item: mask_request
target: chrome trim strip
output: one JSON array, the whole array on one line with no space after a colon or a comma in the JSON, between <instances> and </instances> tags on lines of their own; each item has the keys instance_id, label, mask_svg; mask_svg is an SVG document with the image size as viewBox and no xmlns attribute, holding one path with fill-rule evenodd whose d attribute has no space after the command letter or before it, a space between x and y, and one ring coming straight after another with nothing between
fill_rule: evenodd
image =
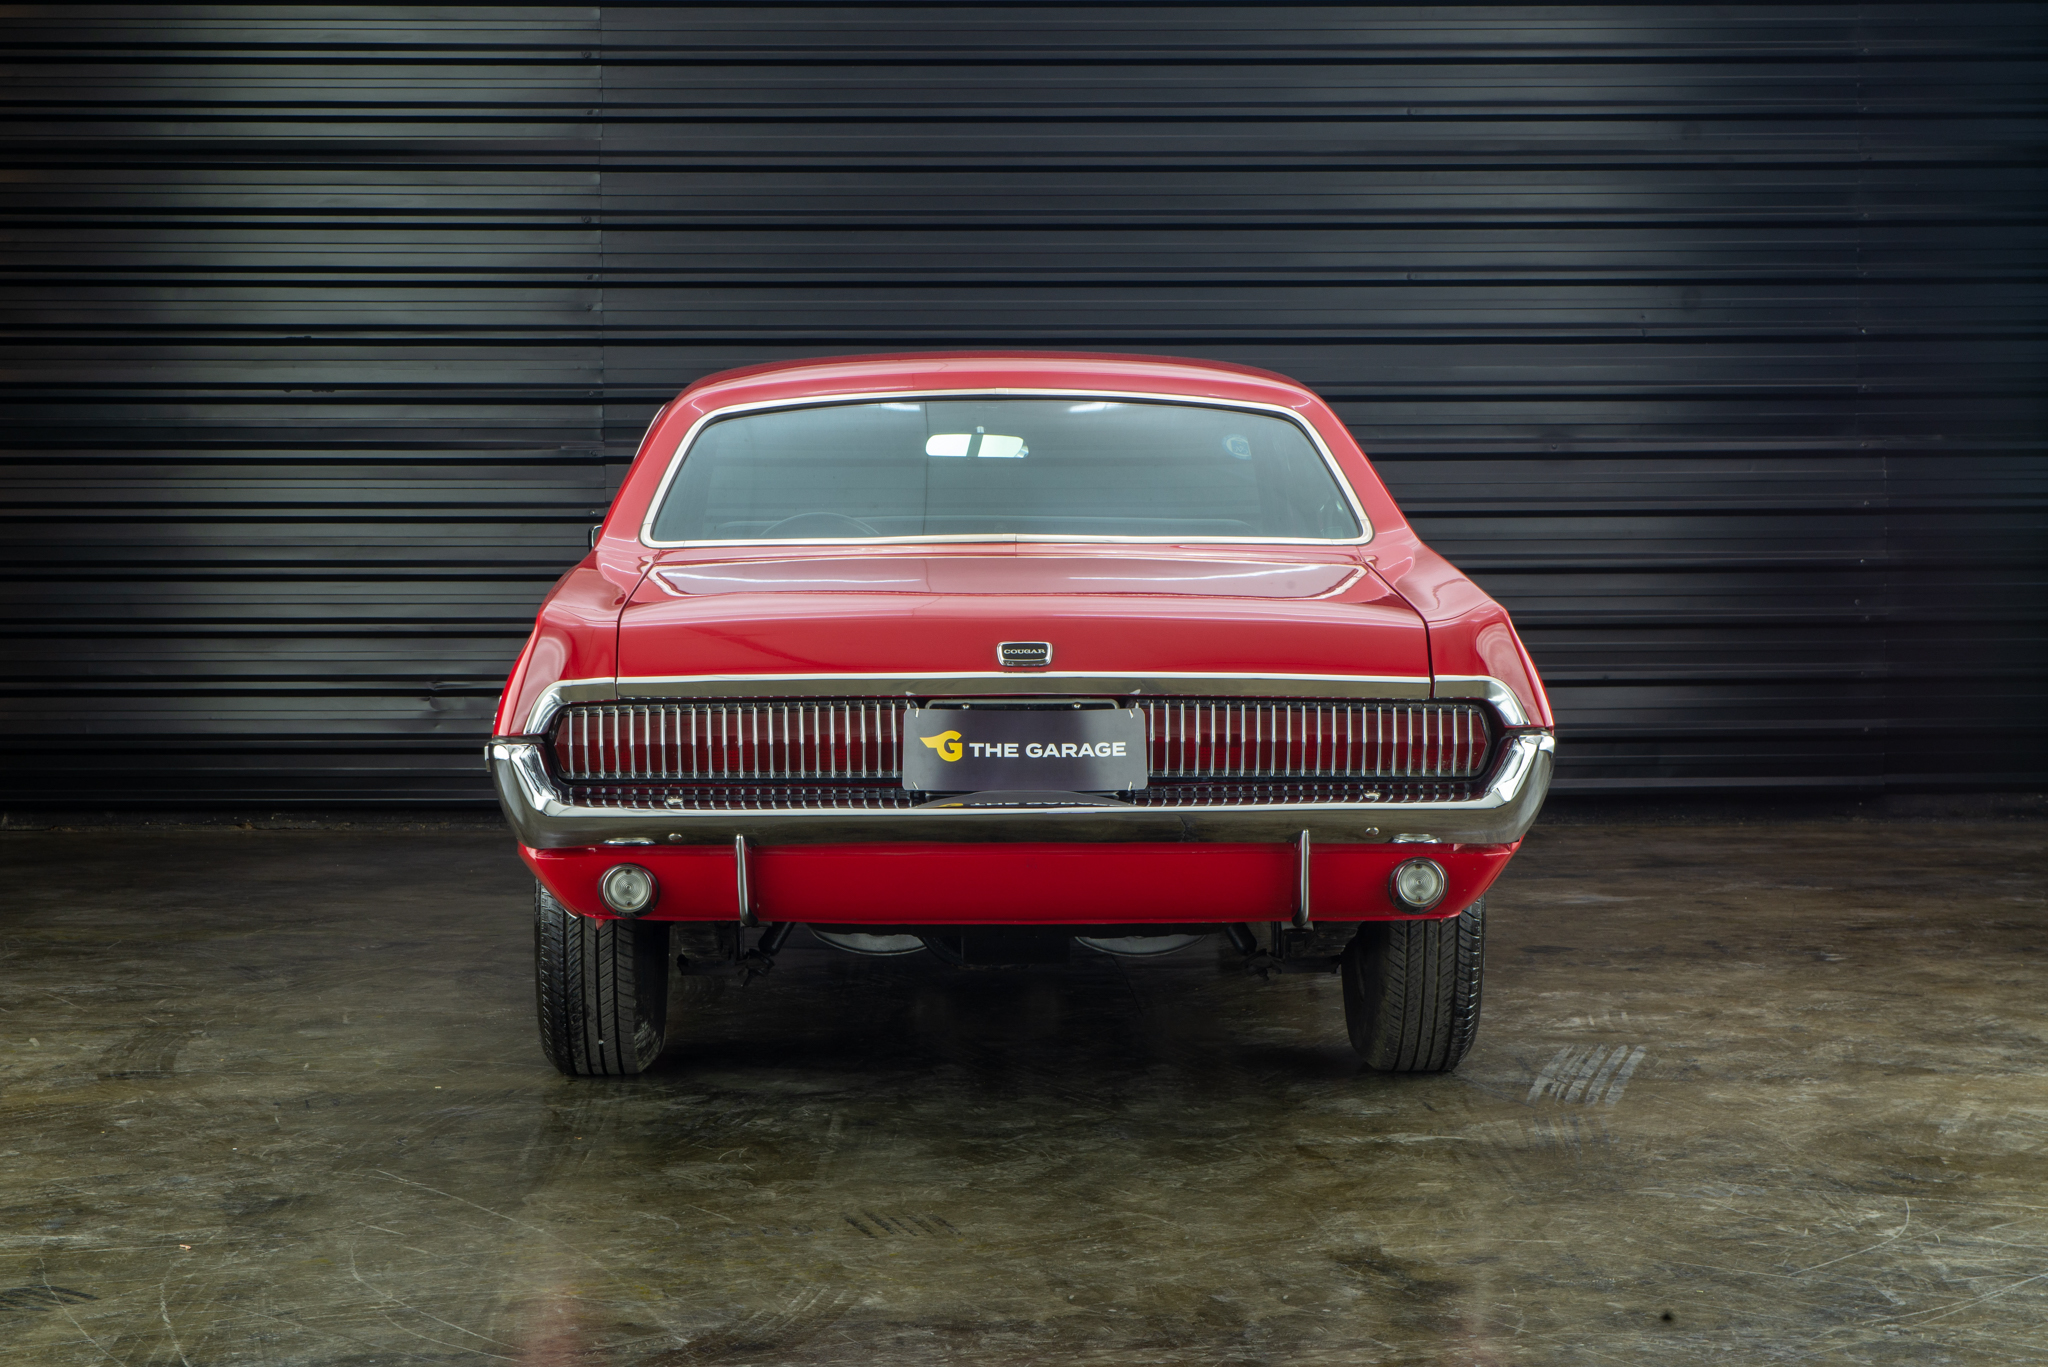
<instances>
[{"instance_id":1,"label":"chrome trim strip","mask_svg":"<svg viewBox=\"0 0 2048 1367\"><path fill-rule=\"evenodd\" d=\"M501 739L486 748L504 814L522 843L533 848L589 847L609 838L647 837L664 844L724 845L741 835L764 842L805 844L916 841L1103 841L1289 842L1308 830L1313 840L1383 843L1382 828L1428 829L1444 842L1500 844L1520 839L1536 818L1551 780L1555 742L1548 732L1522 731L1507 736L1501 761L1485 791L1473 798L1438 802L1310 803L1158 809L1131 807L1046 808L924 807L883 811L796 809L736 812L689 812L580 807L564 800L549 778L536 739Z\"/></svg>"},{"instance_id":2,"label":"chrome trim strip","mask_svg":"<svg viewBox=\"0 0 2048 1367\"><path fill-rule=\"evenodd\" d=\"M1506 683L1490 676L1441 676L1436 676L1431 696L1438 699L1479 698L1491 703L1508 727L1533 726L1519 698Z\"/></svg>"},{"instance_id":3,"label":"chrome trim strip","mask_svg":"<svg viewBox=\"0 0 2048 1367\"><path fill-rule=\"evenodd\" d=\"M1481 699L1493 705L1509 728L1532 726L1518 697L1503 681L1487 676L1396 676L1182 672L1137 674L1102 671L1012 670L943 672L914 675L876 674L761 674L653 676L561 680L544 688L531 707L523 734L544 735L557 712L569 703L618 701L627 698L714 698L834 696L906 696L1054 694L1078 691L1139 697L1148 695L1310 697L1318 696L1387 699Z\"/></svg>"},{"instance_id":4,"label":"chrome trim strip","mask_svg":"<svg viewBox=\"0 0 2048 1367\"><path fill-rule=\"evenodd\" d=\"M749 871L749 839L745 834L734 835L733 844L735 862L736 892L739 924L744 927L755 927L758 923L754 909Z\"/></svg>"},{"instance_id":5,"label":"chrome trim strip","mask_svg":"<svg viewBox=\"0 0 2048 1367\"><path fill-rule=\"evenodd\" d=\"M759 546L854 546L981 543L1174 544L1353 546L1368 544L1375 536L1372 523L1329 447L1297 410L1285 405L1180 394L1076 389L974 387L953 389L918 388L802 397L730 405L709 411L695 421L680 440L649 503L638 534L642 544L652 548ZM652 525L692 444L709 423L738 414L784 408L946 398L964 396L1103 399L1169 403L1270 413L1293 423L1309 437L1352 509L1363 532L1359 537L1343 539L1260 537L1031 535L1027 534L934 535L910 537L825 538L728 541L704 540L662 541L654 539Z\"/></svg>"},{"instance_id":6,"label":"chrome trim strip","mask_svg":"<svg viewBox=\"0 0 2048 1367\"><path fill-rule=\"evenodd\" d=\"M767 564L783 565L804 562L794 559L777 560L726 560L653 566L648 578L670 598L683 599L724 596L746 590L721 590L706 595L678 586L675 580L689 572ZM1312 561L1290 562L1233 561L1205 563L1253 564L1288 570L1324 565L1344 571L1344 577L1331 587L1313 594L1257 600L1280 602L1312 602L1334 600L1356 586L1368 571L1365 565ZM833 590L787 589L768 581L761 581L769 592L811 592L878 593L931 597L947 596L949 591L926 588L876 588L864 583ZM1112 591L1115 596L1153 596L1182 598L1214 596L1242 598L1226 589L1204 590L1148 590L1120 589ZM903 550L881 549L860 558L863 563L896 560L928 561L931 557L919 553L920 547L912 546ZM953 559L994 559L1009 565L1030 565L1030 559L1016 556L967 556ZM1057 596L1066 593L1091 593L1095 590L1064 590L1045 591ZM1014 596L1045 596L1039 591L1016 591ZM1226 582L1219 576L1201 583Z\"/></svg>"},{"instance_id":7,"label":"chrome trim strip","mask_svg":"<svg viewBox=\"0 0 2048 1367\"><path fill-rule=\"evenodd\" d=\"M1305 829L1300 832L1297 841L1298 864L1297 873L1297 903L1293 923L1295 930L1310 930L1312 923L1311 898L1311 832Z\"/></svg>"},{"instance_id":8,"label":"chrome trim strip","mask_svg":"<svg viewBox=\"0 0 2048 1367\"><path fill-rule=\"evenodd\" d=\"M559 681L546 687L536 698L529 712L523 733L537 736L546 734L555 716L566 703L609 700L616 697L616 680L587 679Z\"/></svg>"},{"instance_id":9,"label":"chrome trim strip","mask_svg":"<svg viewBox=\"0 0 2048 1367\"><path fill-rule=\"evenodd\" d=\"M501 806L517 831L521 825L521 817L551 813L565 807L547 772L539 745L531 742L494 742L486 746L493 778ZM604 832L593 831L587 843L602 843L608 838Z\"/></svg>"},{"instance_id":10,"label":"chrome trim strip","mask_svg":"<svg viewBox=\"0 0 2048 1367\"><path fill-rule=\"evenodd\" d=\"M523 734L542 735L560 707L572 703L650 698L747 698L827 696L922 697L1058 694L1295 697L1343 697L1428 700L1432 681L1426 676L1203 673L1199 672L1134 674L1104 671L1009 670L920 673L916 674L755 674L658 676L563 680L545 688L531 708Z\"/></svg>"}]
</instances>

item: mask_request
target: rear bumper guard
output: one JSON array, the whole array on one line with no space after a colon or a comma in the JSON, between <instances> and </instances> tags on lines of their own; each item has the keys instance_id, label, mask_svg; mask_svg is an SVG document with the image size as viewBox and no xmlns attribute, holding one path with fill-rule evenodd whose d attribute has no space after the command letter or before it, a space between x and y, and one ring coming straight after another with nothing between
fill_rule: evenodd
<instances>
[{"instance_id":1,"label":"rear bumper guard","mask_svg":"<svg viewBox=\"0 0 2048 1367\"><path fill-rule=\"evenodd\" d=\"M973 805L892 809L664 810L579 805L563 793L547 769L539 739L511 737L490 741L485 749L502 809L521 843L533 849L561 849L609 843L727 845L740 837L777 845L897 842L1176 841L1219 843L1308 840L1315 842L1508 844L1521 838L1534 822L1550 785L1556 741L1549 731L1510 732L1489 783L1475 796L1457 800L1275 803L1166 808L1101 805L1033 806Z\"/></svg>"}]
</instances>

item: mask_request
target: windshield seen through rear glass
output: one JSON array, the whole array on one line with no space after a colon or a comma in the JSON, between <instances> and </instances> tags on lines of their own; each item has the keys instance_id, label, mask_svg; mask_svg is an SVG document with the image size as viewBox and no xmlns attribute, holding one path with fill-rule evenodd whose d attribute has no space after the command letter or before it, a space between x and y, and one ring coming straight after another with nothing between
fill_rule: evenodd
<instances>
[{"instance_id":1,"label":"windshield seen through rear glass","mask_svg":"<svg viewBox=\"0 0 2048 1367\"><path fill-rule=\"evenodd\" d=\"M834 404L760 411L717 420L699 432L651 522L656 542L1003 536L1352 540L1363 534L1358 518L1326 461L1301 428L1287 419L1237 409L1156 402L994 396Z\"/></svg>"}]
</instances>

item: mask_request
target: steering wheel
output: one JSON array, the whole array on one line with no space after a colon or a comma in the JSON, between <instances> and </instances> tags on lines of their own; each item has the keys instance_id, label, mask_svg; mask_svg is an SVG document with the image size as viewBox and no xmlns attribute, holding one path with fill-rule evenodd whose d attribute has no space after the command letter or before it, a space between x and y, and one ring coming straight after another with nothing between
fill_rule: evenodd
<instances>
[{"instance_id":1,"label":"steering wheel","mask_svg":"<svg viewBox=\"0 0 2048 1367\"><path fill-rule=\"evenodd\" d=\"M831 511L811 511L790 516L774 523L763 530L763 537L778 535L827 537L847 534L847 528L857 535L875 536L880 534L876 528L857 518Z\"/></svg>"}]
</instances>

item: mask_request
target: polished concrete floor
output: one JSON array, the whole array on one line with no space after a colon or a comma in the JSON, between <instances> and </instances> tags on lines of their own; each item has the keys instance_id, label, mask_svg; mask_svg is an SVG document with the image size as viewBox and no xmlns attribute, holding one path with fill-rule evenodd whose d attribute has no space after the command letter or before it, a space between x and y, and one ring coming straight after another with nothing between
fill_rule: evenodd
<instances>
[{"instance_id":1,"label":"polished concrete floor","mask_svg":"<svg viewBox=\"0 0 2048 1367\"><path fill-rule=\"evenodd\" d=\"M530 1018L528 886L504 839L490 831L0 834L0 1361L43 1364L1010 1364L2040 1363L2048 1360L2048 1085L2044 1080L2044 823L1540 828L1495 894L1484 1028L1456 1076L1402 1079L1360 1072L1345 1044L1333 978L1246 979L1207 943L1168 960L990 972L793 948L765 982L678 984L682 1033L655 1074L627 1081L566 1081L542 1063Z\"/></svg>"}]
</instances>

